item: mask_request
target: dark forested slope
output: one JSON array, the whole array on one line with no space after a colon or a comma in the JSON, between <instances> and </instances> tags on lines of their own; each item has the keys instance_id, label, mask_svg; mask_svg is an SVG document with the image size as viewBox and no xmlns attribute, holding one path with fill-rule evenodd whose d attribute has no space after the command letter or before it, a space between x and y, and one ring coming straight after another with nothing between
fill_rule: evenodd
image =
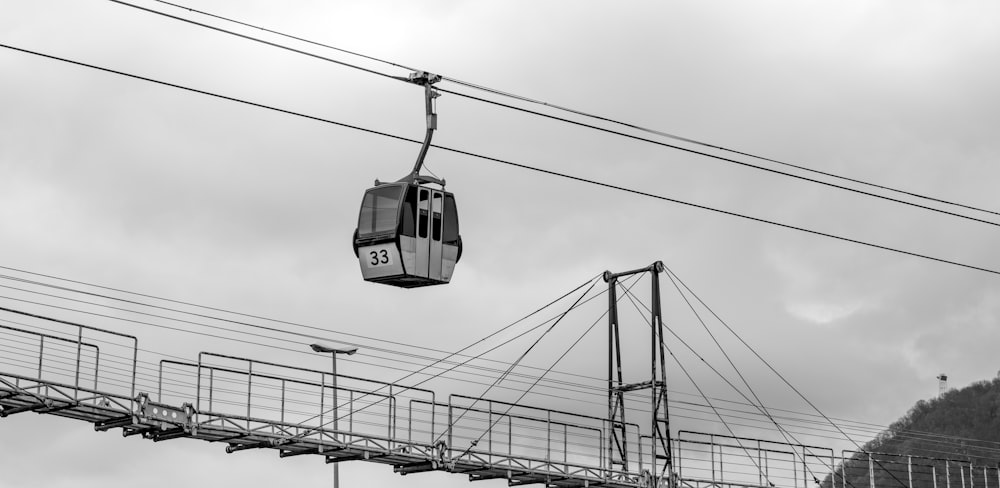
<instances>
[{"instance_id":1,"label":"dark forested slope","mask_svg":"<svg viewBox=\"0 0 1000 488\"><path fill-rule=\"evenodd\" d=\"M954 486L998 486L1000 474L997 469L1000 464L1000 379L975 383L961 389L950 390L938 398L918 401L906 414L862 447L863 453L854 454L845 464L846 487L865 488L871 486L870 473L874 473L876 487L890 487L909 486L934 486L935 478L939 486L947 486L947 480ZM836 487L845 486L838 468ZM830 477L823 481L823 487L830 487ZM874 460L869 464L869 453Z\"/></svg>"}]
</instances>

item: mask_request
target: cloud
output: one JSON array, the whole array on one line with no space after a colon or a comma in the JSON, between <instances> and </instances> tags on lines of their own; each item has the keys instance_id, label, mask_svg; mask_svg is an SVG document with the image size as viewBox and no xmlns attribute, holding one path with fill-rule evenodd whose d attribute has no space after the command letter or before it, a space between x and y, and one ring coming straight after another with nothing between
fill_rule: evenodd
<instances>
[{"instance_id":1,"label":"cloud","mask_svg":"<svg viewBox=\"0 0 1000 488\"><path fill-rule=\"evenodd\" d=\"M797 232L432 149L427 162L457 196L466 251L450 286L403 291L363 282L349 243L362 193L376 179L395 179L410 171L418 145L3 50L0 54L0 223L0 249L5 265L313 325L315 334L334 340L357 334L413 346L455 350L509 323L602 271L633 269L662 259L770 362L830 415L887 423L937 389L933 375L946 371L957 383L991 376L1000 290L989 274ZM209 4L203 8L252 23L546 101L825 171L996 210L998 98L997 40L997 7L987 2L841 2L827 5L773 1L609 4L328 2ZM890 247L996 269L996 226L968 222L496 107L447 94L438 99L439 127L435 143ZM412 138L423 136L424 118L420 88L115 5L66 1L56 8L22 4L0 19L0 33L12 44ZM267 479L254 466L286 477L329 479L322 465L295 469L253 456L222 456L217 449L146 444L146 451L107 435L80 433L71 446L101 443L78 460L70 451L61 467L85 486L120 486L135 477L94 473L105 451L133 463L137 472L189 465L192 479L239 483ZM315 358L276 349L108 321L98 322L136 334L150 350L187 357L208 349L304 364ZM720 340L767 402L792 409L808 408L732 337ZM713 365L728 364L665 281L670 325ZM349 466L357 481L373 473L386 486L467 485L464 477L400 478L381 466ZM586 375L603 375L604 335L599 333L559 366ZM549 339L532 364L544 366L603 311L597 306ZM391 356L343 366L359 374L398 378L409 365ZM695 356L677 349L683 363L711 392L734 396ZM401 76L408 70L280 38L267 38ZM631 317L628 348L647 352L641 317ZM45 470L45 447L31 447L22 458L29 473ZM440 394L479 392L482 386L442 381ZM818 178L786 166L721 152L726 157ZM671 364L671 384L694 394L682 373ZM925 204L992 219L992 215L923 200ZM448 89L486 96L479 91L442 82ZM14 427L5 438L35 439ZM31 427L52 434L45 417ZM541 407L564 403L537 395ZM164 475L163 485L186 481Z\"/></svg>"},{"instance_id":2,"label":"cloud","mask_svg":"<svg viewBox=\"0 0 1000 488\"><path fill-rule=\"evenodd\" d=\"M789 312L798 318L812 322L819 325L829 325L833 323L847 318L861 310L862 305L858 303L839 304L833 303L811 302L813 303L792 303L787 306Z\"/></svg>"}]
</instances>

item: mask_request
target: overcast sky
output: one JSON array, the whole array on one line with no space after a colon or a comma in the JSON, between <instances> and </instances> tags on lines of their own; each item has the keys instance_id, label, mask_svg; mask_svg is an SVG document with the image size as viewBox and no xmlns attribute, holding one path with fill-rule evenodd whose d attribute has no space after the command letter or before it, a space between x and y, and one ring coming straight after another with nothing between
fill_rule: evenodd
<instances>
[{"instance_id":1,"label":"overcast sky","mask_svg":"<svg viewBox=\"0 0 1000 488\"><path fill-rule=\"evenodd\" d=\"M991 273L880 250L431 148L426 164L457 197L465 252L449 285L406 291L363 282L350 242L362 194L376 178L394 181L410 171L419 145L0 48L0 266L314 326L328 344L371 337L357 356L341 359L342 373L388 380L405 375L369 351L384 341L455 352L604 271L634 269L661 260L814 404L831 417L888 425L918 400L935 396L940 372L956 387L996 376L1000 311L1000 228L936 213L445 94L439 98L436 144L661 196L983 268ZM1000 66L1000 4L987 1L489 1L188 1L186 6L455 79L776 160L982 209L1000 212ZM412 139L424 136L423 90L412 85L102 0L0 0L0 43ZM0 464L5 486L328 486L331 468L312 455L280 460L272 450L225 455L223 446L184 440L154 443L63 419L25 413L0 420ZM322 370L328 358L96 319L87 323L135 335L145 350L194 360L200 350L269 359ZM746 162L996 222L999 216L818 176L793 168L651 135L442 82L440 88L480 96ZM410 71L144 0L141 5L399 77ZM340 469L343 486L467 486L462 475L426 474L401 477L384 465L347 463ZM809 408L730 339L733 353L767 405L806 413ZM602 378L606 332L600 326L557 370ZM601 314L600 306L569 321L563 336L548 338L525 363L545 368ZM713 353L667 283L667 323ZM626 348L645 351L649 341L641 321L625 332ZM440 381L437 394L481 394L484 386ZM698 393L685 375L670 367L671 390ZM58 316L63 312L6 298L0 305ZM698 385L723 398L726 388L703 371ZM564 408L539 396L528 401L541 407Z\"/></svg>"}]
</instances>

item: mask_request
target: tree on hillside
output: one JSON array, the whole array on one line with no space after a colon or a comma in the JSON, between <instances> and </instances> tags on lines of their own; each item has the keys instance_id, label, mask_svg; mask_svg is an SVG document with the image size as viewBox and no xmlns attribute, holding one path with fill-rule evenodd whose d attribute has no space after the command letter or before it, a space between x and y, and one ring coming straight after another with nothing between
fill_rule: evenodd
<instances>
[{"instance_id":1,"label":"tree on hillside","mask_svg":"<svg viewBox=\"0 0 1000 488\"><path fill-rule=\"evenodd\" d=\"M822 482L822 488L838 487L869 488L874 478L874 486L880 488L908 487L969 487L1000 486L1000 379L974 383L965 388L950 390L935 399L918 401L907 413L866 444L838 467L833 479L829 476Z\"/></svg>"}]
</instances>

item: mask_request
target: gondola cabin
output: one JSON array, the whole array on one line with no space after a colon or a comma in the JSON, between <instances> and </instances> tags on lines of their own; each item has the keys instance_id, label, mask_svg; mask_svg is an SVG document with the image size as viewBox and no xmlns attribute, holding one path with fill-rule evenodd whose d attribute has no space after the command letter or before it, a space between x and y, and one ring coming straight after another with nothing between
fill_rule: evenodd
<instances>
[{"instance_id":1,"label":"gondola cabin","mask_svg":"<svg viewBox=\"0 0 1000 488\"><path fill-rule=\"evenodd\" d=\"M415 183L405 182L379 183L365 192L360 210L357 229L354 238L354 247L364 280L406 288L411 288L448 283L463 250L459 233L457 209L454 197L451 193Z\"/></svg>"}]
</instances>

